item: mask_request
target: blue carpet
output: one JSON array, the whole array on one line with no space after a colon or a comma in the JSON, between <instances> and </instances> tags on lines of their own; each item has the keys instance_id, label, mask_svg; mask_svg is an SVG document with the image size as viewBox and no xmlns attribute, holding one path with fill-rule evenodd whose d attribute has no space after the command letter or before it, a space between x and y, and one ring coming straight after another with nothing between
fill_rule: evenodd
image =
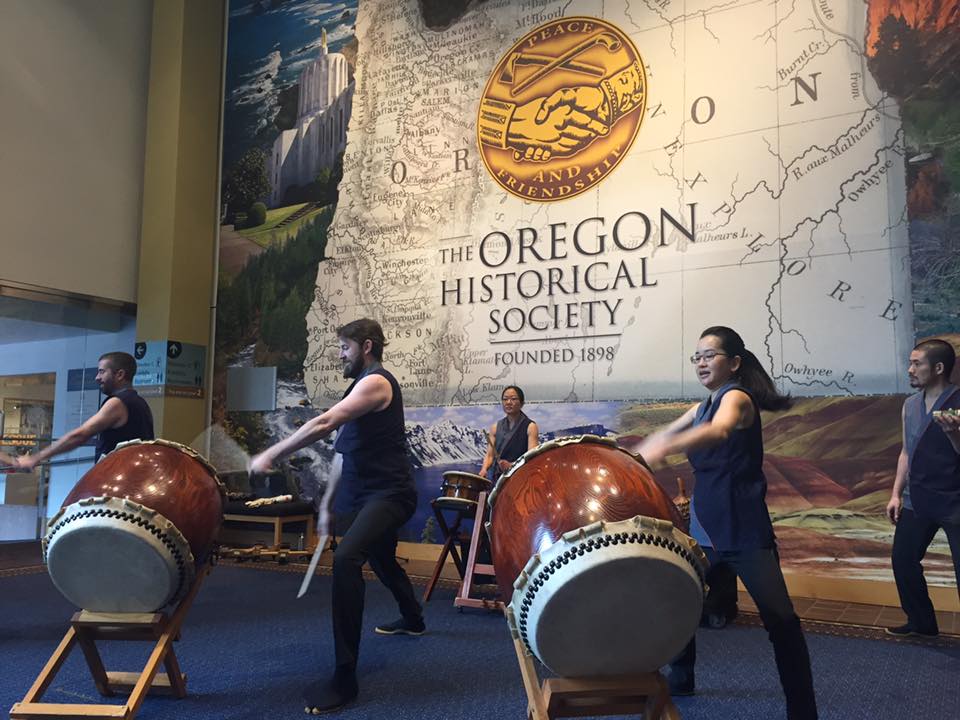
<instances>
[{"instance_id":1,"label":"blue carpet","mask_svg":"<svg viewBox=\"0 0 960 720\"><path fill-rule=\"evenodd\" d=\"M330 577L317 576L306 599L294 600L301 577L298 573L222 566L213 570L187 618L177 652L191 692L185 700L148 697L137 717L146 720L266 719L303 717L300 687L328 672L333 653L328 613ZM396 609L391 597L378 582L368 582L366 632L361 650L360 699L338 715L353 720L388 718L399 720L524 719L526 699L503 617L478 611L456 612L450 591L438 591L427 608L428 634L420 638L375 636L374 624L395 619ZM960 715L960 647L941 648L808 634L821 717L842 720L899 720L910 716L930 720L956 720ZM783 701L769 645L761 629L735 626L722 631L702 630L699 636L698 695L676 700L684 720L764 720L784 717ZM64 634L73 609L57 592L45 573L0 578L0 711L4 712L21 699ZM78 648L43 699L49 702L106 702L96 692ZM105 664L109 670L140 670L150 649L143 643L101 643Z\"/></svg>"}]
</instances>

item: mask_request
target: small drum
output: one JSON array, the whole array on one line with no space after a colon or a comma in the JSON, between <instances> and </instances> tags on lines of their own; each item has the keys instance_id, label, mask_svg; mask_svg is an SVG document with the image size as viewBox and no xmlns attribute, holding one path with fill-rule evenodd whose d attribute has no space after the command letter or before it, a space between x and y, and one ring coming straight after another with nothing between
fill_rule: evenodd
<instances>
[{"instance_id":1,"label":"small drum","mask_svg":"<svg viewBox=\"0 0 960 720\"><path fill-rule=\"evenodd\" d=\"M484 491L489 493L493 486L490 480L476 474L460 471L448 471L443 473L443 482L441 486L441 494L436 501L437 505L443 508L460 510L466 508L475 507L479 500L480 493Z\"/></svg>"},{"instance_id":2,"label":"small drum","mask_svg":"<svg viewBox=\"0 0 960 720\"><path fill-rule=\"evenodd\" d=\"M672 501L662 490L647 467L609 439L586 435L547 442L523 455L498 482L491 499L491 519L488 527L498 582L503 596L512 598L507 611L508 621L530 651L546 666L563 677L602 676L652 672L675 657L694 634L701 615L707 559L697 543L678 529L682 522Z\"/></svg>"},{"instance_id":3,"label":"small drum","mask_svg":"<svg viewBox=\"0 0 960 720\"><path fill-rule=\"evenodd\" d=\"M83 476L64 501L61 509L51 521L42 543L44 558L53 583L70 602L92 612L136 613L153 612L181 598L192 585L197 566L209 557L223 517L223 488L213 467L191 448L164 440L135 441L120 444Z\"/></svg>"}]
</instances>

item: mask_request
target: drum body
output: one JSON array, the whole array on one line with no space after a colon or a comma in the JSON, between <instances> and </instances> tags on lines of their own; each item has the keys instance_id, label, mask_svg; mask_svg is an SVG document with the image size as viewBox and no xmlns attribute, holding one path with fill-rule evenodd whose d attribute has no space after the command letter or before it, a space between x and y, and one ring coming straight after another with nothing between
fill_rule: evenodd
<instances>
[{"instance_id":1,"label":"drum body","mask_svg":"<svg viewBox=\"0 0 960 720\"><path fill-rule=\"evenodd\" d=\"M491 518L488 528L498 583L504 598L509 598L508 619L529 650L545 665L561 676L600 676L650 672L671 660L688 642L699 622L704 592L705 555L696 542L676 526L685 527L673 503L656 482L648 468L611 440L592 435L550 441L526 453L499 481L491 499Z\"/></svg>"},{"instance_id":2,"label":"drum body","mask_svg":"<svg viewBox=\"0 0 960 720\"><path fill-rule=\"evenodd\" d=\"M123 442L85 474L67 496L58 514L50 521L43 543L44 557L53 583L70 602L92 612L153 612L182 597L193 583L197 566L209 557L223 516L223 488L213 467L191 448L163 440Z\"/></svg>"},{"instance_id":3,"label":"drum body","mask_svg":"<svg viewBox=\"0 0 960 720\"><path fill-rule=\"evenodd\" d=\"M489 493L494 485L487 478L473 473L458 471L448 471L443 473L443 482L441 486L441 493L436 502L440 507L452 509L461 509L476 506L481 492L485 491Z\"/></svg>"}]
</instances>

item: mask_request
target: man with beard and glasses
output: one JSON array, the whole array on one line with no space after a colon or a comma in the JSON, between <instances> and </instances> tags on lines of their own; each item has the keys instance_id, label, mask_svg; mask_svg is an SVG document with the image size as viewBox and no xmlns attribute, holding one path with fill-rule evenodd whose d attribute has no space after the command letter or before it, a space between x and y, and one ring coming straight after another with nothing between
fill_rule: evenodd
<instances>
[{"instance_id":1,"label":"man with beard and glasses","mask_svg":"<svg viewBox=\"0 0 960 720\"><path fill-rule=\"evenodd\" d=\"M897 636L935 637L940 630L924 577L922 561L937 531L942 528L951 550L955 573L960 587L960 417L956 414L960 405L960 389L949 381L956 357L953 346L941 339L931 339L919 343L910 354L908 372L910 386L918 391L905 400L902 412L903 446L898 460L893 491L886 508L890 521L896 525L892 551L892 565L902 608L907 616L906 624L886 629L888 633Z\"/></svg>"},{"instance_id":2,"label":"man with beard and glasses","mask_svg":"<svg viewBox=\"0 0 960 720\"><path fill-rule=\"evenodd\" d=\"M332 610L336 663L331 679L310 684L304 691L308 713L330 712L348 703L358 695L357 668L365 590L362 567L366 560L397 601L402 616L398 621L375 628L378 634L422 635L425 631L422 611L407 575L395 558L399 528L411 518L416 508L416 494L407 448L401 390L395 377L381 366L385 338L382 328L375 320L358 319L337 330L344 376L353 380L340 402L251 460L251 472L267 472L275 462L339 429L334 449L343 455L343 472L337 486L336 508L345 530L334 555L333 571ZM333 496L333 488L328 488L320 512L320 533L329 532L329 498Z\"/></svg>"},{"instance_id":3,"label":"man with beard and glasses","mask_svg":"<svg viewBox=\"0 0 960 720\"><path fill-rule=\"evenodd\" d=\"M70 431L54 443L32 455L25 455L18 458L18 464L21 469L29 471L46 460L79 447L96 435L97 439L95 454L96 460L112 451L119 443L132 440L151 440L155 438L152 413L147 403L131 386L137 370L137 363L133 356L124 352L109 352L99 357L96 380L101 390L107 398L96 413L79 427Z\"/></svg>"}]
</instances>

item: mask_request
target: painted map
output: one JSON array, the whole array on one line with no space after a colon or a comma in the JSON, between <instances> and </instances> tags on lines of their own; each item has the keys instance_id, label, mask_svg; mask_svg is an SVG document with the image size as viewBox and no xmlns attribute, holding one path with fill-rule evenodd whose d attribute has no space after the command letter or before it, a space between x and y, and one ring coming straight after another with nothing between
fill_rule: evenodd
<instances>
[{"instance_id":1,"label":"painted map","mask_svg":"<svg viewBox=\"0 0 960 720\"><path fill-rule=\"evenodd\" d=\"M337 209L307 322L310 337L305 369L306 390L320 405L338 399L341 385L333 329L364 314L381 319L390 339L389 363L398 370L408 403L429 405L492 402L505 382L519 382L537 400L580 401L696 397L702 392L685 360L702 329L715 323L735 326L785 389L801 395L886 393L906 390L901 361L912 340L903 138L896 102L879 90L866 65L866 7L837 0L758 2L749 1L485 2L444 30L427 29L415 0L360 5L355 29L361 48L354 77L357 85ZM538 27L574 16L598 16L627 35L643 58L647 105L635 140L610 176L585 193L557 202L528 201L504 192L477 157L477 110L490 74L506 51Z\"/></svg>"}]
</instances>

